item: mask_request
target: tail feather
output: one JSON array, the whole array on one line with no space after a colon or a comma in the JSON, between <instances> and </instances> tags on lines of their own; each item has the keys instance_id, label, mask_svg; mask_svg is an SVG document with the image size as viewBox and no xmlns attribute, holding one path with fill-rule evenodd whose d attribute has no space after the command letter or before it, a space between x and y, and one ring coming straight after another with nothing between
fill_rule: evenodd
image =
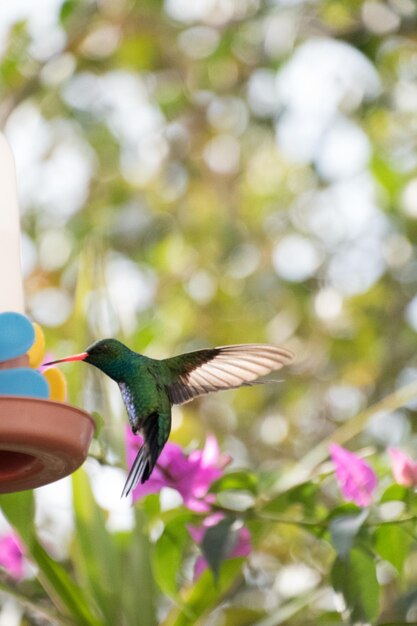
<instances>
[{"instance_id":1,"label":"tail feather","mask_svg":"<svg viewBox=\"0 0 417 626\"><path fill-rule=\"evenodd\" d=\"M170 415L160 415L157 413L153 413L146 418L141 428L141 434L143 437L143 444L138 452L130 470L122 492L122 497L128 496L139 483L143 484L149 479L169 435L171 423Z\"/></svg>"},{"instance_id":2,"label":"tail feather","mask_svg":"<svg viewBox=\"0 0 417 626\"><path fill-rule=\"evenodd\" d=\"M132 490L136 487L139 482L144 483L148 479L153 468L151 469L145 445L142 445L129 472L127 479L122 492L121 497L128 496Z\"/></svg>"}]
</instances>

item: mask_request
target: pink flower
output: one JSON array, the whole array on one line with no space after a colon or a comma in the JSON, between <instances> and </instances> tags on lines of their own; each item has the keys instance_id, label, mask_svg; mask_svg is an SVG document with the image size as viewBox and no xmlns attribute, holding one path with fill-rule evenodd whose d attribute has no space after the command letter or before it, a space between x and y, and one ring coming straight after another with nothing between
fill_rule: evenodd
<instances>
[{"instance_id":1,"label":"pink flower","mask_svg":"<svg viewBox=\"0 0 417 626\"><path fill-rule=\"evenodd\" d=\"M357 455L334 443L332 443L329 447L332 460L335 466L336 476L344 498L348 501L352 501L359 506L364 507L369 506L372 500L372 496L377 484L377 478L375 473L369 465Z\"/></svg>"},{"instance_id":2,"label":"pink flower","mask_svg":"<svg viewBox=\"0 0 417 626\"><path fill-rule=\"evenodd\" d=\"M391 458L392 470L395 481L402 486L409 487L417 486L417 462L414 461L403 452L401 450L390 448L388 452L389 452Z\"/></svg>"},{"instance_id":3,"label":"pink flower","mask_svg":"<svg viewBox=\"0 0 417 626\"><path fill-rule=\"evenodd\" d=\"M24 574L23 561L23 549L19 537L14 532L10 532L0 537L0 566L6 570L11 577L18 581L22 579Z\"/></svg>"},{"instance_id":4,"label":"pink flower","mask_svg":"<svg viewBox=\"0 0 417 626\"><path fill-rule=\"evenodd\" d=\"M242 526L237 530L232 544L226 554L226 559L231 559L241 557L245 557L249 555L252 549L250 532L246 527ZM197 527L193 526L188 526L188 530L192 538L196 544L201 545L203 541L208 528L216 525L224 519L224 515L219 512L209 516L204 520L202 525ZM203 556L199 556L196 561L194 568L194 580L198 578L207 568L208 564L206 560Z\"/></svg>"},{"instance_id":5,"label":"pink flower","mask_svg":"<svg viewBox=\"0 0 417 626\"><path fill-rule=\"evenodd\" d=\"M187 456L179 445L169 442L165 446L148 481L143 484L137 486L133 492L133 501L146 495L160 492L161 488L165 486L177 490L182 497L186 507L195 512L208 512L215 499L215 495L207 493L212 484L222 476L224 468L230 461L230 457L220 454L219 448L216 438L212 435L208 435L203 451L195 450ZM127 458L128 467L131 466L142 443L142 437L134 435L128 427L126 436Z\"/></svg>"}]
</instances>

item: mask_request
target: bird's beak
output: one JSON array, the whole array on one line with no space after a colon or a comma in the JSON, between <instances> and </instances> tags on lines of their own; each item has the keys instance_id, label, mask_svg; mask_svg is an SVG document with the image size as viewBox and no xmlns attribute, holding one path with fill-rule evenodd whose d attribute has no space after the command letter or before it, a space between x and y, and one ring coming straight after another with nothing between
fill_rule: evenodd
<instances>
[{"instance_id":1,"label":"bird's beak","mask_svg":"<svg viewBox=\"0 0 417 626\"><path fill-rule=\"evenodd\" d=\"M84 352L78 354L72 355L67 357L43 364L43 366L47 366L54 365L59 363L77 361L81 361L85 359L88 355L88 352Z\"/></svg>"}]
</instances>

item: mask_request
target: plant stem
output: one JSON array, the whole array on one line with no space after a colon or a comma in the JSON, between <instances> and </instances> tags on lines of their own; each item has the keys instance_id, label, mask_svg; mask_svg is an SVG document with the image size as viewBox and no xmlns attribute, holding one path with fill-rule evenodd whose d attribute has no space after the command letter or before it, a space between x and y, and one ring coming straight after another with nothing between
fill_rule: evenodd
<instances>
[{"instance_id":1,"label":"plant stem","mask_svg":"<svg viewBox=\"0 0 417 626\"><path fill-rule=\"evenodd\" d=\"M414 382L395 391L356 415L334 431L317 445L294 466L278 480L273 489L273 493L281 493L292 487L309 479L317 466L328 458L329 454L328 448L330 443L334 442L339 444L343 444L361 432L371 419L379 413L384 413L393 411L402 407L408 402L417 396L417 381Z\"/></svg>"}]
</instances>

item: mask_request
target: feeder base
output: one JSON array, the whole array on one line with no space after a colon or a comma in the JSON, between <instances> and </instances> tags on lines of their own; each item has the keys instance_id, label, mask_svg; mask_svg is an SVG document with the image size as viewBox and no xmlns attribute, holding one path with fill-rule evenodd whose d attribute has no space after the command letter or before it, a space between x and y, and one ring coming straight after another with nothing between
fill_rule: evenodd
<instances>
[{"instance_id":1,"label":"feeder base","mask_svg":"<svg viewBox=\"0 0 417 626\"><path fill-rule=\"evenodd\" d=\"M0 396L0 493L8 493L31 489L53 482L74 472L86 459L95 427L93 419L85 412L68 404L28 397Z\"/></svg>"}]
</instances>

